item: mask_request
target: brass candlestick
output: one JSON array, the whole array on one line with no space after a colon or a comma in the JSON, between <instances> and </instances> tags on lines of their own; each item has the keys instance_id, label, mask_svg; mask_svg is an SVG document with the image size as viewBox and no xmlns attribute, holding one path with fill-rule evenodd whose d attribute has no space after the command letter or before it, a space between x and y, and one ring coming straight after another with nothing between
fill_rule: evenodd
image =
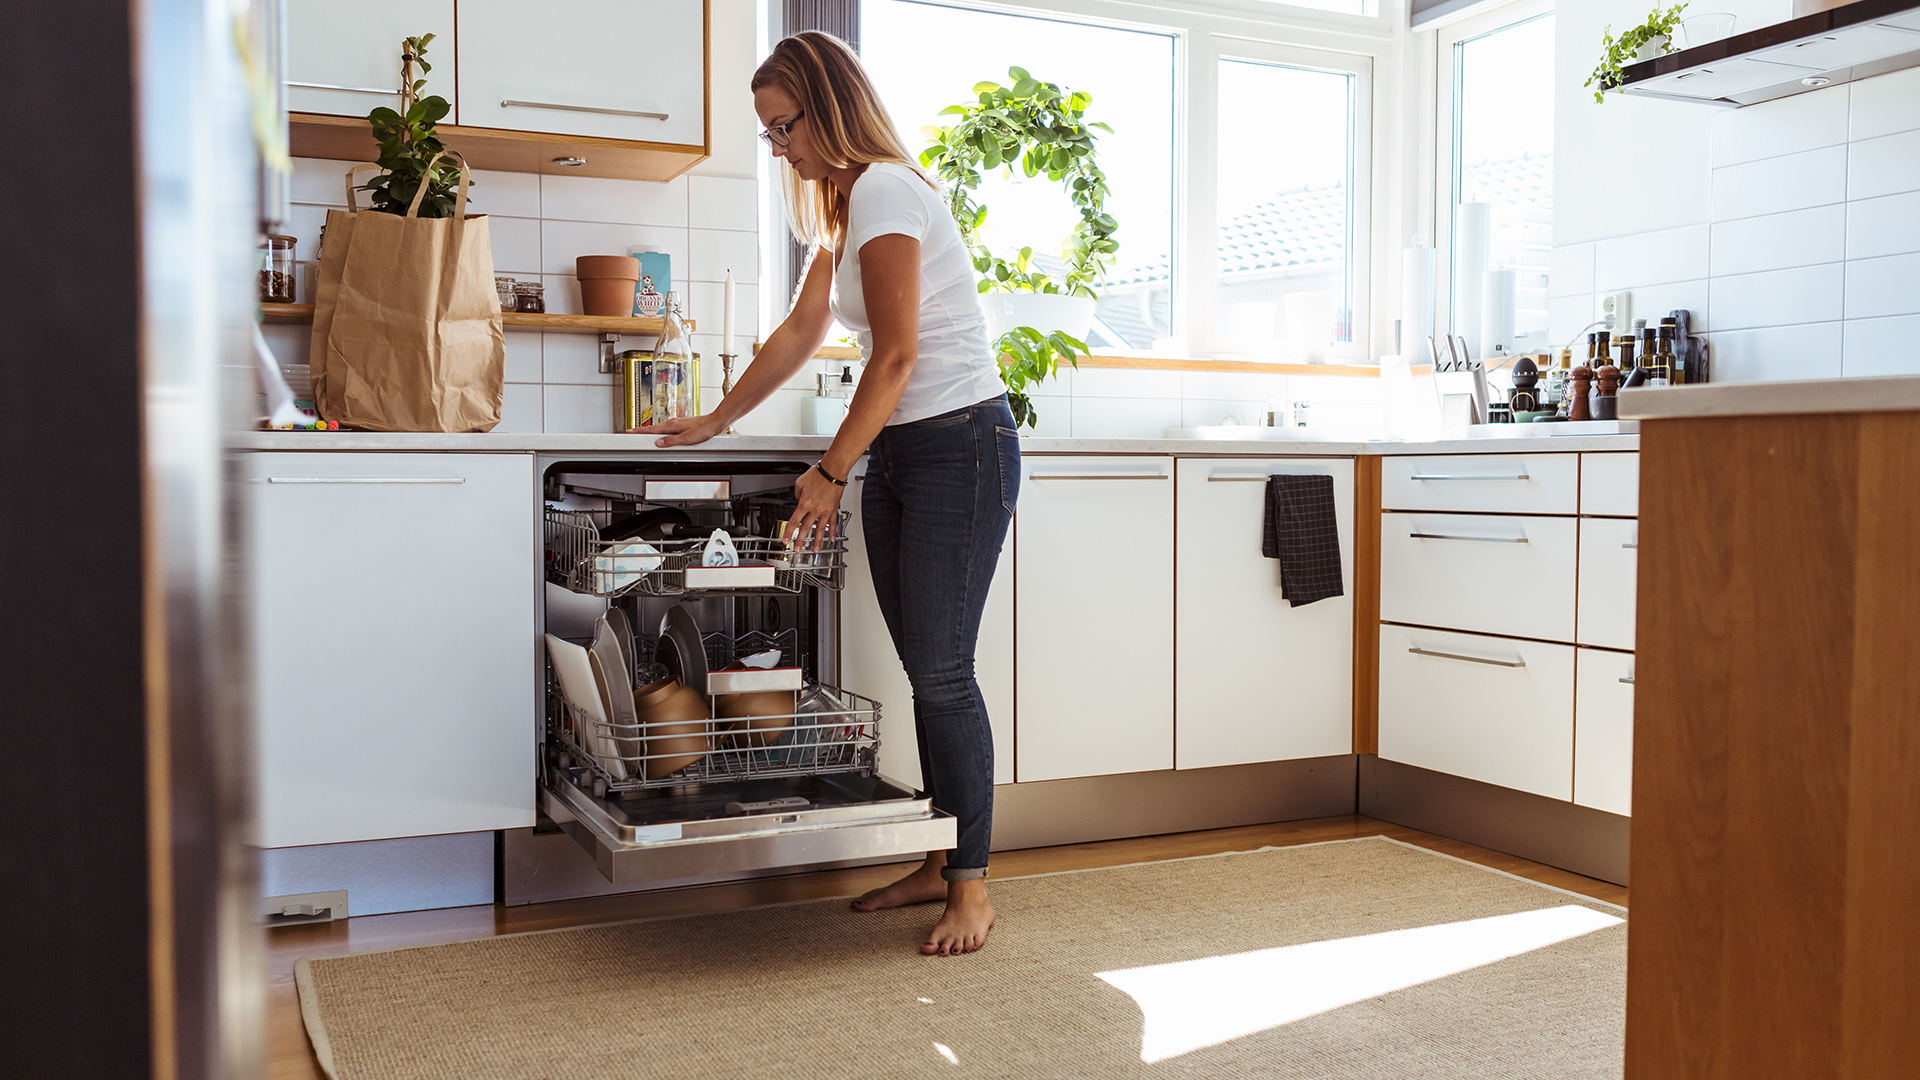
<instances>
[{"instance_id":1,"label":"brass candlestick","mask_svg":"<svg viewBox=\"0 0 1920 1080\"><path fill-rule=\"evenodd\" d=\"M720 354L723 370L723 378L722 389L723 399L730 394L733 387L733 366L738 354L724 352ZM732 435L737 434L737 430L730 424L723 434Z\"/></svg>"}]
</instances>

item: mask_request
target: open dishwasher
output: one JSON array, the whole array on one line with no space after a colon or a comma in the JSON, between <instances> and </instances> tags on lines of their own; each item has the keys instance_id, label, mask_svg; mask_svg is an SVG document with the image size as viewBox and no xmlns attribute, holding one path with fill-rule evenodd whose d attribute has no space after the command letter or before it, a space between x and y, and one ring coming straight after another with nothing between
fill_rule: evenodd
<instances>
[{"instance_id":1,"label":"open dishwasher","mask_svg":"<svg viewBox=\"0 0 1920 1080\"><path fill-rule=\"evenodd\" d=\"M784 524L795 508L792 486L807 462L706 460L551 463L544 472L546 687L540 786L541 811L586 850L608 882L619 885L694 881L783 868L837 864L946 849L955 843L956 823L910 789L877 773L880 704L839 686L838 615L847 570L846 513L838 537L813 547L783 540Z\"/></svg>"}]
</instances>

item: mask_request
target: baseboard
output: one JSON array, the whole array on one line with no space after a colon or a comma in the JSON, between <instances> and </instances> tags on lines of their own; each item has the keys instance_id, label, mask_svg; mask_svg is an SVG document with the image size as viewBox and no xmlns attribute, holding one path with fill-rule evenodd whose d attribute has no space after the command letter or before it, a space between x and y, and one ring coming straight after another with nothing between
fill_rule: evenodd
<instances>
[{"instance_id":1,"label":"baseboard","mask_svg":"<svg viewBox=\"0 0 1920 1080\"><path fill-rule=\"evenodd\" d=\"M1204 830L1355 813L1356 755L1346 755L1191 770L1170 770L1001 785L995 788L993 850L1010 850Z\"/></svg>"},{"instance_id":2,"label":"baseboard","mask_svg":"<svg viewBox=\"0 0 1920 1080\"><path fill-rule=\"evenodd\" d=\"M1470 843L1621 885L1628 885L1630 818L1545 797L1366 755L1358 756L1358 814Z\"/></svg>"}]
</instances>

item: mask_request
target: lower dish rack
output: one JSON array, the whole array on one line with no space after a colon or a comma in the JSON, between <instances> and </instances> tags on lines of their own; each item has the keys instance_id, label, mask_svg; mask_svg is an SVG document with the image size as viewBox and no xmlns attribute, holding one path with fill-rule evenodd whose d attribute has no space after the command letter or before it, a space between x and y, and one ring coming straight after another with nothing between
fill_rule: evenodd
<instances>
[{"instance_id":1,"label":"lower dish rack","mask_svg":"<svg viewBox=\"0 0 1920 1080\"><path fill-rule=\"evenodd\" d=\"M756 584L691 586L688 570L700 571L708 540L705 536L680 539L601 539L603 529L615 517L612 511L571 509L548 504L544 509L547 579L574 592L609 598L631 595L665 597L708 591L730 595L797 594L812 586L839 591L844 585L850 512L841 511L837 535L811 550L796 550L786 540L756 536L733 537L733 543L742 567L765 567Z\"/></svg>"}]
</instances>

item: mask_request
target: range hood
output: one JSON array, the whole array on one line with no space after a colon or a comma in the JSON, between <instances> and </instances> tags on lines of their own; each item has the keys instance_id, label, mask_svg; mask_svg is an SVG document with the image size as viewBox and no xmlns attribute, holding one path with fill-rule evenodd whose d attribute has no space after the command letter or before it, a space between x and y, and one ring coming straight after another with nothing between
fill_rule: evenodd
<instances>
[{"instance_id":1,"label":"range hood","mask_svg":"<svg viewBox=\"0 0 1920 1080\"><path fill-rule=\"evenodd\" d=\"M1737 108L1920 65L1920 7L1912 0L1856 0L1850 3L1624 67L1618 89L1625 94Z\"/></svg>"}]
</instances>

